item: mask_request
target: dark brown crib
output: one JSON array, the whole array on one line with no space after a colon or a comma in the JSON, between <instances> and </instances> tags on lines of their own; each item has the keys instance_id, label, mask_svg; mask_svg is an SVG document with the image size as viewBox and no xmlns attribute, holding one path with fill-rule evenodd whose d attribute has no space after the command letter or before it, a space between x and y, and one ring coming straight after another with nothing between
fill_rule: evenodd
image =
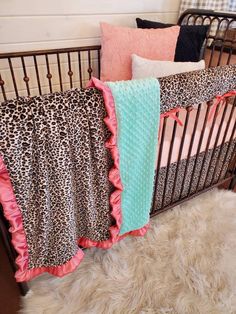
<instances>
[{"instance_id":1,"label":"dark brown crib","mask_svg":"<svg viewBox=\"0 0 236 314\"><path fill-rule=\"evenodd\" d=\"M202 104L185 108L182 112L182 118L183 125L180 133L177 121L170 121L170 117L164 117L159 140L159 150L155 182L155 187L151 212L151 216L158 214L216 186L223 185L230 189L234 188L236 184L236 125L235 116L236 96L227 99L226 104L220 116L220 120L215 131L216 117L214 116L211 125L207 131L207 121L212 104L211 100L206 103L204 114L201 118L203 122L199 128L199 124ZM40 95L76 87L83 87L92 76L99 77L100 69L100 46L80 47L12 53L0 53L0 61L4 69L0 75L0 100L3 101L15 97ZM234 23L236 23L236 14L191 9L184 12L177 24L200 24L207 23L211 25L201 54L209 67L236 63L236 29ZM15 261L16 253L11 244L11 239L8 230L8 224L0 210L0 231L14 272L16 268ZM27 293L27 284L19 284L22 294ZM184 144L188 135L190 144L186 148ZM188 133L189 124L192 124L192 132ZM175 148L178 154L173 159ZM201 148L205 140L205 150ZM221 141L217 143L220 135ZM169 150L165 150L166 144ZM180 142L176 145L177 139Z\"/></svg>"}]
</instances>

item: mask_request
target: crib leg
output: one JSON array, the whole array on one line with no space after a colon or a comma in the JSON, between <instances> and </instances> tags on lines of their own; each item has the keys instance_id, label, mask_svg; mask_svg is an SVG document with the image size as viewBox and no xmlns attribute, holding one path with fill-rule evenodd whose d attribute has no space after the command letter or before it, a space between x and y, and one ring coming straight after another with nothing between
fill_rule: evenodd
<instances>
[{"instance_id":1,"label":"crib leg","mask_svg":"<svg viewBox=\"0 0 236 314\"><path fill-rule=\"evenodd\" d=\"M230 190L234 190L236 186L236 172L230 183L229 188Z\"/></svg>"},{"instance_id":2,"label":"crib leg","mask_svg":"<svg viewBox=\"0 0 236 314\"><path fill-rule=\"evenodd\" d=\"M28 283L22 282L21 283L17 283L20 291L21 296L25 296L29 290L29 288L27 284Z\"/></svg>"},{"instance_id":3,"label":"crib leg","mask_svg":"<svg viewBox=\"0 0 236 314\"><path fill-rule=\"evenodd\" d=\"M2 240L3 244L9 260L10 265L12 269L13 273L15 273L17 269L17 267L15 263L15 259L17 255L17 254L12 246L11 241L11 237L9 233L7 223L3 215L1 208L0 209L0 236ZM23 296L25 296L29 290L28 285L24 282L20 283L17 283L18 287L19 287L20 293Z\"/></svg>"}]
</instances>

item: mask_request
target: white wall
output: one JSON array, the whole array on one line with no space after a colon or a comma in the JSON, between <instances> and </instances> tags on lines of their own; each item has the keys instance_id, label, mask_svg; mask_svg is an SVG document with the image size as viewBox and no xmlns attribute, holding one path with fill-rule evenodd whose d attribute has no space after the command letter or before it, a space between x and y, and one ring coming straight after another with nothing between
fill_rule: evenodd
<instances>
[{"instance_id":1,"label":"white wall","mask_svg":"<svg viewBox=\"0 0 236 314\"><path fill-rule=\"evenodd\" d=\"M112 24L136 27L135 18L138 17L166 22L176 22L177 18L180 0L0 0L0 52L9 52L55 48L73 47L100 44L100 37L99 22L104 21ZM4 87L8 98L15 97L14 88L7 60L0 60L0 70L2 78L5 83ZM23 80L24 75L20 58L16 58L12 61L17 82L17 87L21 96L26 95L26 86ZM31 95L38 95L38 90L35 69L33 65L33 60L30 56L24 59L27 69L27 74L30 78L29 84L31 91ZM47 73L45 58L41 57L37 57L43 93L49 92L48 86ZM59 81L55 56L49 56L50 62L50 71L53 75L52 79L53 91L59 90ZM68 65L66 55L61 55L63 83L65 88L69 88ZM78 55L71 53L72 63L73 78L78 84ZM87 64L86 57L82 55L83 65L83 84L85 85L88 80ZM94 54L92 57L93 76L98 72L97 65L97 58ZM0 89L0 101L4 100Z\"/></svg>"},{"instance_id":2,"label":"white wall","mask_svg":"<svg viewBox=\"0 0 236 314\"><path fill-rule=\"evenodd\" d=\"M131 26L135 27L135 18L138 17L168 22L176 22L180 0L0 0L0 52L5 52L52 48L98 44L100 35L99 26L99 21L105 21L113 24Z\"/></svg>"}]
</instances>

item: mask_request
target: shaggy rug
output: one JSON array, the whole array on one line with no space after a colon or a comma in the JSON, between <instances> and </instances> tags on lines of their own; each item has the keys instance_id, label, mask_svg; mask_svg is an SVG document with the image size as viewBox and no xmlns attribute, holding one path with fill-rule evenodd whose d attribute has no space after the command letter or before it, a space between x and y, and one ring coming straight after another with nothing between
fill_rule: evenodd
<instances>
[{"instance_id":1,"label":"shaggy rug","mask_svg":"<svg viewBox=\"0 0 236 314\"><path fill-rule=\"evenodd\" d=\"M149 314L153 313L162 314L188 314L192 313L209 314L216 314L220 313L231 314L236 313L236 193L220 190L214 190L207 193L152 219L151 227L145 237L141 238L129 237L117 244L111 249L106 251L95 249L87 250L85 259L75 272L61 279L45 275L34 280L31 284L31 290L22 301L22 313L39 314L86 314L110 314L114 313L129 314Z\"/></svg>"}]
</instances>

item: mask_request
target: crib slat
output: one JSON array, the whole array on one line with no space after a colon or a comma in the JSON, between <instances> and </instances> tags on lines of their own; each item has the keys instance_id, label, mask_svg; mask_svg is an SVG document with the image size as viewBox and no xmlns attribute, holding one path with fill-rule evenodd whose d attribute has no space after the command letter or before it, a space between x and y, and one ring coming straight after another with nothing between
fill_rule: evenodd
<instances>
[{"instance_id":1,"label":"crib slat","mask_svg":"<svg viewBox=\"0 0 236 314\"><path fill-rule=\"evenodd\" d=\"M204 184L203 189L207 186L206 185L209 175L209 169L211 169L213 157L214 157L216 149L218 142L219 137L221 133L222 128L225 117L228 107L228 99L226 104L225 104L223 113L221 119L220 123L215 140L214 145L212 150L211 155L210 161L206 170L206 176ZM217 105L220 106L220 105L221 104Z\"/></svg>"},{"instance_id":2,"label":"crib slat","mask_svg":"<svg viewBox=\"0 0 236 314\"><path fill-rule=\"evenodd\" d=\"M49 60L48 59L48 54L45 54L46 64L47 69L47 73L46 77L48 78L50 93L52 93L52 85L51 81L52 75L50 72Z\"/></svg>"},{"instance_id":3,"label":"crib slat","mask_svg":"<svg viewBox=\"0 0 236 314\"><path fill-rule=\"evenodd\" d=\"M229 141L227 150L224 158L220 172L219 177L217 182L219 182L220 181L223 170L226 160L227 160L230 149L230 147L232 143L233 134L235 133L236 127L236 123L232 133L231 140ZM226 171L225 176L226 178L227 174L230 164L229 164ZM234 143L234 151L235 149L236 143L235 145Z\"/></svg>"},{"instance_id":4,"label":"crib slat","mask_svg":"<svg viewBox=\"0 0 236 314\"><path fill-rule=\"evenodd\" d=\"M217 65L218 67L220 65L222 56L223 55L223 51L224 47L222 46L221 46L219 55Z\"/></svg>"},{"instance_id":5,"label":"crib slat","mask_svg":"<svg viewBox=\"0 0 236 314\"><path fill-rule=\"evenodd\" d=\"M227 22L227 26L224 32L224 35L222 39L221 38L222 44L220 50L219 56L217 64L218 67L220 64L223 53L224 47L226 41L225 38L226 40L226 35L229 28L229 22L226 18Z\"/></svg>"},{"instance_id":6,"label":"crib slat","mask_svg":"<svg viewBox=\"0 0 236 314\"><path fill-rule=\"evenodd\" d=\"M233 129L231 133L230 140L229 138L227 150L225 155L223 161L219 175L219 177L217 181L217 183L220 181L224 166L227 159L230 148L231 145L234 137L234 134L236 130L236 124L235 122ZM225 175L227 175L227 170L226 173ZM228 167L229 169L230 164Z\"/></svg>"},{"instance_id":7,"label":"crib slat","mask_svg":"<svg viewBox=\"0 0 236 314\"><path fill-rule=\"evenodd\" d=\"M226 127L223 137L222 142L220 147L219 156L218 156L216 164L213 172L212 179L210 185L212 185L214 180L216 171L218 167L221 156L222 151L223 147L224 142L225 144L226 137L228 133L229 127L231 123L234 113L236 102L236 98L235 96L234 103L232 106L230 113L229 120L228 119Z\"/></svg>"},{"instance_id":8,"label":"crib slat","mask_svg":"<svg viewBox=\"0 0 236 314\"><path fill-rule=\"evenodd\" d=\"M215 45L214 43L211 49L211 53L209 61L208 67L211 67L212 65L213 57L215 53ZM209 37L210 39L210 36Z\"/></svg>"},{"instance_id":9,"label":"crib slat","mask_svg":"<svg viewBox=\"0 0 236 314\"><path fill-rule=\"evenodd\" d=\"M62 82L61 69L60 56L58 52L57 55L57 63L59 78L60 87L61 93L63 90L63 86Z\"/></svg>"},{"instance_id":10,"label":"crib slat","mask_svg":"<svg viewBox=\"0 0 236 314\"><path fill-rule=\"evenodd\" d=\"M23 79L25 82L28 96L30 96L29 81L29 76L28 78L27 73L25 65L24 57L22 55L21 59L22 67L23 67L24 77Z\"/></svg>"},{"instance_id":11,"label":"crib slat","mask_svg":"<svg viewBox=\"0 0 236 314\"><path fill-rule=\"evenodd\" d=\"M196 157L194 163L193 171L192 173L190 182L194 181L193 180L196 168L197 162L199 155L202 143L202 142L204 135L206 126L209 113L209 109L210 109L211 102L207 102L207 109L204 120L203 126L201 132L199 141L197 149ZM188 197L191 193L191 186L190 184L188 191Z\"/></svg>"},{"instance_id":12,"label":"crib slat","mask_svg":"<svg viewBox=\"0 0 236 314\"><path fill-rule=\"evenodd\" d=\"M40 78L38 69L37 58L35 54L33 57L34 61L34 65L36 73L37 82L38 86L39 94L42 95L40 80Z\"/></svg>"},{"instance_id":13,"label":"crib slat","mask_svg":"<svg viewBox=\"0 0 236 314\"><path fill-rule=\"evenodd\" d=\"M213 59L213 57L215 53L216 44L215 43L216 38L219 31L220 25L220 19L218 17L214 17L214 19L212 19L210 25L212 25L212 23L216 21L218 22L217 25L216 31L214 36L210 35L209 38L210 39L214 40L213 41L213 47L211 53L209 64L209 67L211 67Z\"/></svg>"},{"instance_id":14,"label":"crib slat","mask_svg":"<svg viewBox=\"0 0 236 314\"><path fill-rule=\"evenodd\" d=\"M92 51L88 50L88 70L87 70L89 74L89 79L91 79L93 70L91 66L91 52Z\"/></svg>"},{"instance_id":15,"label":"crib slat","mask_svg":"<svg viewBox=\"0 0 236 314\"><path fill-rule=\"evenodd\" d=\"M4 86L5 82L3 80L1 76L1 73L0 75L0 83L1 89L3 96L4 101L8 100L7 99Z\"/></svg>"},{"instance_id":16,"label":"crib slat","mask_svg":"<svg viewBox=\"0 0 236 314\"><path fill-rule=\"evenodd\" d=\"M70 52L67 53L68 61L68 65L69 69L68 74L70 82L70 88L73 88L73 84L72 79L73 73L71 69L71 61Z\"/></svg>"},{"instance_id":17,"label":"crib slat","mask_svg":"<svg viewBox=\"0 0 236 314\"><path fill-rule=\"evenodd\" d=\"M16 97L19 98L19 96L17 86L15 77L13 68L11 59L9 56L8 61L9 65L12 78L14 88Z\"/></svg>"},{"instance_id":18,"label":"crib slat","mask_svg":"<svg viewBox=\"0 0 236 314\"><path fill-rule=\"evenodd\" d=\"M175 119L174 123L172 135L169 151L168 156L167 166L166 169L166 173L164 185L163 195L162 199L161 208L163 208L165 203L165 197L166 191L168 180L170 164L171 162L173 149L175 138L176 131L177 127L177 122ZM177 118L179 115L178 111L176 114Z\"/></svg>"},{"instance_id":19,"label":"crib slat","mask_svg":"<svg viewBox=\"0 0 236 314\"><path fill-rule=\"evenodd\" d=\"M203 158L202 165L199 175L196 188L196 191L198 191L200 182L201 181L202 173L206 159L207 154L210 144L214 128L216 120L220 106L218 105L216 108L213 119L210 130L208 137L206 146L204 150L204 154Z\"/></svg>"},{"instance_id":20,"label":"crib slat","mask_svg":"<svg viewBox=\"0 0 236 314\"><path fill-rule=\"evenodd\" d=\"M97 50L98 64L98 78L100 79L101 64L100 57L100 50Z\"/></svg>"},{"instance_id":21,"label":"crib slat","mask_svg":"<svg viewBox=\"0 0 236 314\"><path fill-rule=\"evenodd\" d=\"M207 41L209 40L207 40L209 37L209 33L210 29L208 29L206 36L206 40L204 44L204 49L202 54L202 58L205 59L206 52L207 48ZM209 17L206 16L203 18L202 25L206 24L205 25L208 24L204 22L207 22L205 21L208 20L209 20L208 25L210 22L210 21Z\"/></svg>"},{"instance_id":22,"label":"crib slat","mask_svg":"<svg viewBox=\"0 0 236 314\"><path fill-rule=\"evenodd\" d=\"M192 107L187 107L186 109L186 113L184 127L179 150L178 156L176 169L174 178L174 182L171 197L171 204L173 201L173 199L175 191L177 179L179 170L179 166L182 154L182 152L184 144L186 133L188 125L189 120L189 116L192 109Z\"/></svg>"},{"instance_id":23,"label":"crib slat","mask_svg":"<svg viewBox=\"0 0 236 314\"><path fill-rule=\"evenodd\" d=\"M78 52L78 58L79 72L80 84L80 88L82 88L82 73L81 58L81 54L79 50Z\"/></svg>"},{"instance_id":24,"label":"crib slat","mask_svg":"<svg viewBox=\"0 0 236 314\"><path fill-rule=\"evenodd\" d=\"M231 60L231 57L233 52L233 48L231 46L227 60L227 63L225 64L229 65Z\"/></svg>"},{"instance_id":25,"label":"crib slat","mask_svg":"<svg viewBox=\"0 0 236 314\"><path fill-rule=\"evenodd\" d=\"M192 149L195 138L195 136L199 119L200 114L201 110L202 104L199 104L198 107L194 123L193 132L191 136L190 144L187 157L187 160L184 172L181 188L180 194L180 198L182 198L182 195L184 187L184 183L185 183L184 179L186 176L188 169L191 156Z\"/></svg>"},{"instance_id":26,"label":"crib slat","mask_svg":"<svg viewBox=\"0 0 236 314\"><path fill-rule=\"evenodd\" d=\"M236 152L235 151L236 147L236 143L235 143L233 152L234 150L235 153L233 159L234 157L234 162L232 168L232 173L235 173L236 171Z\"/></svg>"},{"instance_id":27,"label":"crib slat","mask_svg":"<svg viewBox=\"0 0 236 314\"><path fill-rule=\"evenodd\" d=\"M156 200L157 192L157 188L159 176L160 167L161 163L163 148L164 141L165 137L166 126L168 117L164 117L162 129L160 133L161 137L161 139L159 147L158 158L156 172L154 188L153 199L153 201L151 213L155 212L155 210L157 207Z\"/></svg>"},{"instance_id":28,"label":"crib slat","mask_svg":"<svg viewBox=\"0 0 236 314\"><path fill-rule=\"evenodd\" d=\"M227 178L228 173L231 167L232 166L232 169L236 168L235 167L234 163L233 165L231 165L231 164L230 161L229 161L225 175L225 178ZM233 154L231 160L231 161L235 159L236 154L235 149L236 151L236 142L233 146ZM228 152L226 153L229 153L230 147L232 143L230 143L228 147ZM227 160L227 157L229 156L227 156L225 160ZM222 168L223 170L223 167Z\"/></svg>"}]
</instances>

